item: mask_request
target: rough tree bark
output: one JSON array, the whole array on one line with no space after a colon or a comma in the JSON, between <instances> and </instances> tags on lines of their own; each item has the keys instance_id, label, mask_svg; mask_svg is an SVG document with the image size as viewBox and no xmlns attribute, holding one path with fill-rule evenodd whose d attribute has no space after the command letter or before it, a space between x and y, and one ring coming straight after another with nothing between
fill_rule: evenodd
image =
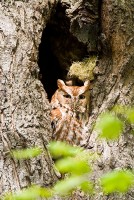
<instances>
[{"instance_id":1,"label":"rough tree bark","mask_svg":"<svg viewBox=\"0 0 134 200\"><path fill-rule=\"evenodd\" d=\"M103 0L101 6L101 14L100 18L101 22L101 33L102 53L99 58L99 62L98 65L95 69L96 77L93 88L92 93L92 114L90 119L90 123L94 122L94 121L98 114L106 110L106 109L110 110L113 106L117 104L126 105L134 105L134 54L133 56L134 48L134 40L133 36L134 32L133 18L134 8L134 1L123 1ZM89 137L88 145L92 147L94 152L98 152L101 156L94 166L95 166L95 176L98 177L106 171L110 171L114 169L134 169L133 149L134 151L134 135L130 134L130 130L126 130L119 140L115 142L98 141L93 131ZM126 200L127 199L132 200L134 197L134 192L132 191L125 195L118 195L104 196L100 194L97 194L97 199L122 199Z\"/></svg>"},{"instance_id":2,"label":"rough tree bark","mask_svg":"<svg viewBox=\"0 0 134 200\"><path fill-rule=\"evenodd\" d=\"M50 10L48 4L45 0L40 2L35 0L31 2L26 3L19 1L12 2L6 1L0 4L0 53L1 57L0 61L1 73L1 84L0 88L1 92L0 98L1 110L1 122L0 145L0 194L7 191L15 191L25 187L33 183L43 185L50 185L54 182L56 177L52 168L52 162L46 149L46 145L51 137L50 113L50 109L46 94L41 83L38 79L39 67L38 69L37 61L38 49L42 32L46 21L49 16ZM38 157L30 160L17 162L17 161L10 157L10 150L34 147L36 146L42 147L45 153Z\"/></svg>"},{"instance_id":3,"label":"rough tree bark","mask_svg":"<svg viewBox=\"0 0 134 200\"><path fill-rule=\"evenodd\" d=\"M1 106L1 115L0 154L0 194L9 191L15 191L34 183L46 186L53 184L57 178L53 169L52 162L45 146L51 138L50 111L49 103L44 89L38 77L39 69L37 63L38 50L43 30L50 16L52 9L59 1L38 1L34 0L25 2L21 1L3 2L0 3L0 52L1 58L0 62L1 90L0 100ZM89 55L99 51L98 63L95 69L95 78L91 95L91 109L89 121L89 136L87 146L91 151L99 153L100 157L94 164L94 180L98 179L100 175L107 171L118 168L125 168L130 169L134 168L134 161L133 157L134 145L134 136L126 131L118 141L109 143L102 141L98 141L96 133L92 132L91 125L95 122L98 115L107 109L111 109L116 103L127 105L134 105L134 57L133 18L134 0L105 0L101 1L93 0L89 3L89 1L62 0L61 3L66 9L66 14L70 21L70 33L74 36L82 43L87 45ZM45 155L43 154L37 158L25 161L16 161L8 155L12 149L29 147L38 146L44 149ZM105 196L100 192L98 187L98 192L95 196L87 197L85 199L112 200L120 199L123 200L132 200L134 196L133 190L125 195L117 195ZM84 199L84 197L76 197L76 199ZM87 31L92 29L93 32Z\"/></svg>"}]
</instances>

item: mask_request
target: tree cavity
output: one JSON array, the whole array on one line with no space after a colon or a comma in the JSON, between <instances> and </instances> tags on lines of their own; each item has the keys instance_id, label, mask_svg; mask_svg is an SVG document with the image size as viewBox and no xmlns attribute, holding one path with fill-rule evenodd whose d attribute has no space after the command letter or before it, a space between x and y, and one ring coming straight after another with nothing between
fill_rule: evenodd
<instances>
[{"instance_id":1,"label":"tree cavity","mask_svg":"<svg viewBox=\"0 0 134 200\"><path fill-rule=\"evenodd\" d=\"M67 16L65 10L66 12L66 7L64 6L60 3L58 3L52 10L51 15L42 34L41 42L39 48L39 57L38 62L40 69L41 81L44 87L44 88L48 95L49 100L57 88L57 79L62 79L66 80L70 65L75 61L80 61L85 57L88 55L87 48L87 46L81 42L79 42L77 38L73 36L71 32L70 31L70 20Z\"/></svg>"}]
</instances>

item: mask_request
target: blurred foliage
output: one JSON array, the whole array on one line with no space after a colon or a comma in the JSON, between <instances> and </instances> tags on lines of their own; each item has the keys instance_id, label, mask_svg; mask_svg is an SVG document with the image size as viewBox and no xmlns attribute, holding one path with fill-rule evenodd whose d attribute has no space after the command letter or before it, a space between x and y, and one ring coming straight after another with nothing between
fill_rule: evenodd
<instances>
[{"instance_id":1,"label":"blurred foliage","mask_svg":"<svg viewBox=\"0 0 134 200\"><path fill-rule=\"evenodd\" d=\"M75 147L68 144L64 142L56 141L58 142L52 142L48 145L48 149L50 152L53 158L57 158L71 156L75 156L81 152L82 152L82 148L75 146Z\"/></svg>"},{"instance_id":2,"label":"blurred foliage","mask_svg":"<svg viewBox=\"0 0 134 200\"><path fill-rule=\"evenodd\" d=\"M17 192L13 194L9 193L2 197L3 200L32 200L37 199L41 197L45 197L46 198L54 196L56 194L62 196L67 195L78 188L85 192L85 193L90 194L94 191L93 183L89 180L92 170L90 164L90 160L96 159L96 155L92 154L80 147L76 146L72 146L63 142L58 142L60 141L55 142L53 141L48 145L48 149L55 160L56 158L55 165L57 169L64 177L63 179L58 181L52 188L43 188L35 185ZM96 123L95 128L99 134L99 137L104 138L107 140L116 140L121 134L126 124L124 122L126 121L132 125L134 124L134 109L127 106L115 106L111 112L106 112L100 115ZM115 192L127 192L130 188L134 186L134 173L127 170L115 170L103 175L100 179L100 184L104 193L105 194L109 194ZM11 156L17 159L29 159L40 155L44 151L36 146L35 148L26 149L20 150L16 150L11 152Z\"/></svg>"},{"instance_id":3,"label":"blurred foliage","mask_svg":"<svg viewBox=\"0 0 134 200\"><path fill-rule=\"evenodd\" d=\"M117 105L113 108L113 112L117 113L115 114L120 114L124 116L127 121L131 124L134 124L134 107L127 106Z\"/></svg>"},{"instance_id":4,"label":"blurred foliage","mask_svg":"<svg viewBox=\"0 0 134 200\"><path fill-rule=\"evenodd\" d=\"M99 132L99 136L108 140L120 138L118 137L121 135L123 128L123 123L119 118L118 120L117 116L112 113L108 112L106 113L105 113L101 115L96 123L95 129Z\"/></svg>"},{"instance_id":5,"label":"blurred foliage","mask_svg":"<svg viewBox=\"0 0 134 200\"><path fill-rule=\"evenodd\" d=\"M131 172L130 171L116 170L117 171L110 172L104 175L101 179L101 183L104 193L108 193L119 192L127 192L129 188L131 188L134 184L134 174Z\"/></svg>"},{"instance_id":6,"label":"blurred foliage","mask_svg":"<svg viewBox=\"0 0 134 200\"><path fill-rule=\"evenodd\" d=\"M61 173L68 173L68 172L73 174L76 175L81 175L85 173L88 173L90 170L89 166L87 162L84 161L86 160L78 160L75 158L63 158L65 159L60 159L60 160L56 162L56 166Z\"/></svg>"},{"instance_id":7,"label":"blurred foliage","mask_svg":"<svg viewBox=\"0 0 134 200\"><path fill-rule=\"evenodd\" d=\"M13 194L10 193L5 195L2 199L7 200L34 200L40 197L47 197L47 198L51 196L52 196L52 191L49 189L43 188L36 185L32 186L31 186L26 189L24 189Z\"/></svg>"},{"instance_id":8,"label":"blurred foliage","mask_svg":"<svg viewBox=\"0 0 134 200\"><path fill-rule=\"evenodd\" d=\"M51 142L48 146L48 148L53 157L57 159L55 163L56 167L59 171L60 173L65 174L66 178L60 180L55 184L53 188L49 189L45 188L42 188L38 186L32 186L26 189L25 189L13 194L8 194L3 197L4 200L30 200L37 199L40 197L48 197L52 196L56 194L62 196L70 194L73 190L77 189L77 187L87 193L91 193L93 189L92 183L88 180L89 178L88 176L91 171L91 168L89 164L89 158L95 158L90 153L84 152L83 148L69 145L63 142ZM12 156L19 160L22 159L28 159L39 155L43 152L40 148L32 148L30 149L26 149L22 150L12 151Z\"/></svg>"},{"instance_id":9,"label":"blurred foliage","mask_svg":"<svg viewBox=\"0 0 134 200\"><path fill-rule=\"evenodd\" d=\"M83 148L76 146L72 146L63 142L57 141L59 142L51 142L48 147L50 152L55 159L55 156L57 160L56 160L55 164L60 173L65 174L66 174L64 179L57 182L55 186L54 187L54 193L55 193L62 196L69 194L78 187L87 192L87 188L89 188L88 193L89 191L91 192L92 187L92 183L89 182L87 178L88 178L88 174L91 172L91 168L89 164L89 157L90 159L92 155L86 152L84 157L84 152ZM87 183L88 181L88 185Z\"/></svg>"},{"instance_id":10,"label":"blurred foliage","mask_svg":"<svg viewBox=\"0 0 134 200\"><path fill-rule=\"evenodd\" d=\"M40 147L35 147L33 148L23 149L19 150L21 149L17 150L13 150L11 153L11 157L12 156L17 159L29 159L37 156L41 154L42 153L42 149L38 148Z\"/></svg>"},{"instance_id":11,"label":"blurred foliage","mask_svg":"<svg viewBox=\"0 0 134 200\"><path fill-rule=\"evenodd\" d=\"M95 130L99 133L99 137L109 140L114 140L119 138L123 131L123 130L128 123L132 126L134 125L134 108L132 107L117 105L111 110L113 111L108 111L106 112L101 114L96 122L95 126Z\"/></svg>"},{"instance_id":12,"label":"blurred foliage","mask_svg":"<svg viewBox=\"0 0 134 200\"><path fill-rule=\"evenodd\" d=\"M91 193L93 189L92 184L93 183L90 183L87 179L87 177L81 176L71 176L63 180L57 182L57 183L54 187L54 193L59 195L62 196L68 195L74 190L78 187L80 190L80 188L86 193Z\"/></svg>"}]
</instances>

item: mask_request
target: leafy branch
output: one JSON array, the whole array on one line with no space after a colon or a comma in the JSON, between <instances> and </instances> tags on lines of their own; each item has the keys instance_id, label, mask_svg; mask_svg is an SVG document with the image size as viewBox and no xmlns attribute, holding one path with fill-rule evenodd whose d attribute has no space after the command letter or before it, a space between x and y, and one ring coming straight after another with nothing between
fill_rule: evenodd
<instances>
[{"instance_id":1,"label":"leafy branch","mask_svg":"<svg viewBox=\"0 0 134 200\"><path fill-rule=\"evenodd\" d=\"M82 148L77 146L71 146L65 143L57 141L59 142L52 142L48 145L48 149L54 159L56 159L55 165L59 172L63 175L63 179L58 181L52 188L44 188L36 185L32 185L32 186L17 192L13 194L9 193L5 194L2 198L4 200L32 200L40 198L38 197L43 197L47 198L55 195L64 196L71 194L71 192L77 189L77 188L81 189L85 193L90 194L95 191L93 184L89 179L92 172L91 163L90 165L90 160L96 159L96 155L94 155ZM104 138L107 140L115 140L119 138L122 133L125 126L125 119L132 127L134 124L134 108L118 106L115 106L111 112L107 112L101 115L97 121L95 126L95 130L99 133L99 138ZM108 194L116 192L121 192L119 193L127 192L130 188L134 186L134 173L130 171L126 170L114 170L103 175L100 179L100 185L104 194ZM29 159L38 156L43 153L43 150L37 147L32 148L12 151L11 155L16 159ZM116 117L122 114L123 118Z\"/></svg>"}]
</instances>

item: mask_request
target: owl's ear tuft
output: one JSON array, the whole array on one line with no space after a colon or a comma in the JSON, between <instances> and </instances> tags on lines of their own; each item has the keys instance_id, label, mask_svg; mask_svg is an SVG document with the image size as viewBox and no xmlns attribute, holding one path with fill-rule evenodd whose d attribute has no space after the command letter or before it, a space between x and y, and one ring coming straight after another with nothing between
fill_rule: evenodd
<instances>
[{"instance_id":1,"label":"owl's ear tuft","mask_svg":"<svg viewBox=\"0 0 134 200\"><path fill-rule=\"evenodd\" d=\"M87 79L84 83L84 86L86 86L90 85L90 81L88 80Z\"/></svg>"},{"instance_id":2,"label":"owl's ear tuft","mask_svg":"<svg viewBox=\"0 0 134 200\"><path fill-rule=\"evenodd\" d=\"M63 80L58 79L57 82L58 89L59 87L61 89L64 85L65 87L65 84Z\"/></svg>"},{"instance_id":3,"label":"owl's ear tuft","mask_svg":"<svg viewBox=\"0 0 134 200\"><path fill-rule=\"evenodd\" d=\"M87 90L90 89L90 82L91 81L87 80L84 82L84 86L85 86Z\"/></svg>"}]
</instances>

